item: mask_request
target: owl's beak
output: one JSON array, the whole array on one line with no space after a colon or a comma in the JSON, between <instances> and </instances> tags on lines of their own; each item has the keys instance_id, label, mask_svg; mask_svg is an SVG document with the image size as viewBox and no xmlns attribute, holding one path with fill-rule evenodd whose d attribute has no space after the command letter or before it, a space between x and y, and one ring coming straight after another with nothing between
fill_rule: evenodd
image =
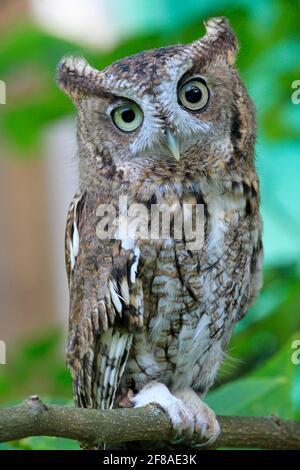
<instances>
[{"instance_id":1,"label":"owl's beak","mask_svg":"<svg viewBox=\"0 0 300 470\"><path fill-rule=\"evenodd\" d=\"M168 128L166 133L167 137L167 143L168 147L172 153L175 159L178 161L180 160L180 152L179 143L177 138L173 132L169 129Z\"/></svg>"}]
</instances>

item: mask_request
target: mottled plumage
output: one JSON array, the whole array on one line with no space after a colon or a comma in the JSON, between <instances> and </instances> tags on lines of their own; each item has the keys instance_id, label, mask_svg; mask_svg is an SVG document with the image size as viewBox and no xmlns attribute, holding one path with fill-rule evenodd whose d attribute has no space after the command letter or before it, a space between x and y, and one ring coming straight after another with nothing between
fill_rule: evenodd
<instances>
[{"instance_id":1,"label":"mottled plumage","mask_svg":"<svg viewBox=\"0 0 300 470\"><path fill-rule=\"evenodd\" d=\"M176 430L187 435L198 432L211 441L217 437L219 430L214 414L202 400L214 380L223 358L235 323L244 316L260 289L262 249L259 207L259 186L254 164L255 121L252 103L234 65L238 44L225 18L213 18L206 23L206 36L189 45L180 45L144 52L121 60L101 71L93 69L83 59L64 58L58 67L58 81L62 89L72 98L78 109L78 131L80 190L69 209L66 233L66 258L70 291L70 318L67 357L73 379L75 401L78 406L101 408L132 405L139 406L155 400L166 409ZM127 196L129 204L142 203L148 208L153 204L165 203L181 209L185 203L204 205L204 244L195 250L187 249L187 239L148 240L118 239L117 234L106 240L99 239L95 230L99 221L98 204L118 204L119 196ZM114 113L116 107L126 105L132 110L142 110L142 118L137 128L127 132L118 127ZM187 109L195 103L195 92L202 99L202 109ZM186 83L192 83L192 95L181 95ZM128 122L119 124L124 127L135 124L131 115L124 115ZM180 149L180 159L175 147L174 138Z\"/></svg>"}]
</instances>

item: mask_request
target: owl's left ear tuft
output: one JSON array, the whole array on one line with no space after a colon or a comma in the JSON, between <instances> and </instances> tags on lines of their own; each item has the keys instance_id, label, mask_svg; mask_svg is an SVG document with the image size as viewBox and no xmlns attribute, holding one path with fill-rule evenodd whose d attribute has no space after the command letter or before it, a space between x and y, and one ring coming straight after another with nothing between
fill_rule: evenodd
<instances>
[{"instance_id":1,"label":"owl's left ear tuft","mask_svg":"<svg viewBox=\"0 0 300 470\"><path fill-rule=\"evenodd\" d=\"M223 17L213 17L204 22L206 31L206 35L202 39L203 43L209 44L211 48L220 53L224 55L226 62L230 65L234 65L237 53L239 48L237 38L234 32L231 28L227 18Z\"/></svg>"},{"instance_id":2,"label":"owl's left ear tuft","mask_svg":"<svg viewBox=\"0 0 300 470\"><path fill-rule=\"evenodd\" d=\"M98 87L101 81L101 72L91 67L85 59L73 57L64 57L58 64L56 77L59 87L75 102L80 98L87 95L96 93Z\"/></svg>"}]
</instances>

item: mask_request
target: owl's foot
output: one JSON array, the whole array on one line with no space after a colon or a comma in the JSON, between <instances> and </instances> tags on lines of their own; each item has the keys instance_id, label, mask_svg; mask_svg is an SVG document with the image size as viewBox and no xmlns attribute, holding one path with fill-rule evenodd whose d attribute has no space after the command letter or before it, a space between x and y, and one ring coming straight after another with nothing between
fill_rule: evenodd
<instances>
[{"instance_id":1,"label":"owl's foot","mask_svg":"<svg viewBox=\"0 0 300 470\"><path fill-rule=\"evenodd\" d=\"M199 397L191 388L188 388L175 392L174 395L183 402L193 415L194 425L194 436L189 442L190 445L197 447L197 446L210 445L216 440L220 433L220 426L213 410L205 403ZM204 440L203 444L196 444L199 440ZM200 434L200 439L197 438Z\"/></svg>"},{"instance_id":2,"label":"owl's foot","mask_svg":"<svg viewBox=\"0 0 300 470\"><path fill-rule=\"evenodd\" d=\"M153 382L148 384L137 394L131 399L134 407L141 407L151 403L156 403L160 405L170 418L173 428L176 433L176 438L180 438L191 439L194 432L194 417L192 411L186 406L182 400L171 394L166 386L161 383Z\"/></svg>"},{"instance_id":3,"label":"owl's foot","mask_svg":"<svg viewBox=\"0 0 300 470\"><path fill-rule=\"evenodd\" d=\"M129 390L126 390L122 393L118 395L117 396L115 400L115 405L116 403L119 407L124 408L132 407L132 399L134 395L133 391L131 389L127 389Z\"/></svg>"}]
</instances>

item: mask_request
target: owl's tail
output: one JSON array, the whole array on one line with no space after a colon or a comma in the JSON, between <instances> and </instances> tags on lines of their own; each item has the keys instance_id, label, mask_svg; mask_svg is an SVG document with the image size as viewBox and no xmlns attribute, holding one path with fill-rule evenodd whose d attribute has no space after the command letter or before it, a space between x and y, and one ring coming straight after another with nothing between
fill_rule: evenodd
<instances>
[{"instance_id":1,"label":"owl's tail","mask_svg":"<svg viewBox=\"0 0 300 470\"><path fill-rule=\"evenodd\" d=\"M132 342L133 337L132 333L126 332L122 332L111 328L106 332L101 335L101 337L96 361L96 367L94 385L94 395L96 402L97 408L103 410L112 408L114 404L116 395L127 361ZM104 442L99 448L103 449L107 448Z\"/></svg>"}]
</instances>

